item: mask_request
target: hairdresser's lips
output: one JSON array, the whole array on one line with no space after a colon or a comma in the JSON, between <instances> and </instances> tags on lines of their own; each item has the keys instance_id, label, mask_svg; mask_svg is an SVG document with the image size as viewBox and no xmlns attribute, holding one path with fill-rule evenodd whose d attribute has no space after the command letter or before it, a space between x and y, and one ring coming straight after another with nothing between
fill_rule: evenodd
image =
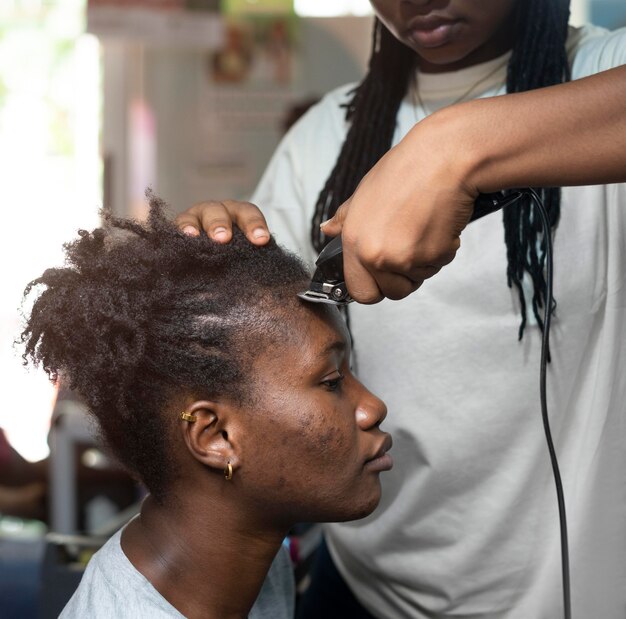
<instances>
[{"instance_id":1,"label":"hairdresser's lips","mask_svg":"<svg viewBox=\"0 0 626 619\"><path fill-rule=\"evenodd\" d=\"M382 443L376 451L374 455L365 462L364 467L367 471L378 472L389 470L393 467L393 460L391 456L388 452L392 446L392 439L389 434L385 434Z\"/></svg>"},{"instance_id":2,"label":"hairdresser's lips","mask_svg":"<svg viewBox=\"0 0 626 619\"><path fill-rule=\"evenodd\" d=\"M416 45L423 48L436 48L448 44L454 39L461 24L460 20L449 19L432 16L420 16L409 22L408 33L408 37L411 42Z\"/></svg>"}]
</instances>

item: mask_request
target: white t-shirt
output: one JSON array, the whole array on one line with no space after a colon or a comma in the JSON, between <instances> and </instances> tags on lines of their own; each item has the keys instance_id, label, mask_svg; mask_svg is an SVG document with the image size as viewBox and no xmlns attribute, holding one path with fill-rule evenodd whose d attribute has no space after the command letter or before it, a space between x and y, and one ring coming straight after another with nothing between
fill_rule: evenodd
<instances>
[{"instance_id":1,"label":"white t-shirt","mask_svg":"<svg viewBox=\"0 0 626 619\"><path fill-rule=\"evenodd\" d=\"M61 619L185 619L183 615L163 597L143 575L136 569L123 552L120 541L122 531L118 531L90 560L78 588L60 615ZM292 619L294 614L295 592L292 567L287 552L282 547L273 562L257 599L249 614L249 619ZM210 574L206 581L210 584Z\"/></svg>"},{"instance_id":2,"label":"white t-shirt","mask_svg":"<svg viewBox=\"0 0 626 619\"><path fill-rule=\"evenodd\" d=\"M368 306L350 305L357 374L370 389L385 400L390 410L384 427L394 435L395 468L382 476L383 496L380 507L368 519L326 527L330 551L346 581L362 604L381 619L445 617L527 619L553 619L562 616L559 530L555 490L541 421L539 397L540 333L531 316L522 341L517 341L520 314L516 290L507 288L505 243L501 215L495 214L473 223L463 232L462 245L455 260L409 298ZM575 618L625 619L626 611L626 185L563 188L561 218L555 237L555 297L559 303L552 330L548 388L549 412L563 479L568 511L573 612ZM346 132L343 104L350 86L331 92L289 132L275 154L252 200L261 207L277 240L312 262L315 256L308 236L315 201L335 162ZM504 94L505 57L453 73L418 76L420 96L430 112L455 100L483 77L498 68L470 97ZM574 79L626 63L626 28L612 33L593 27L571 30L568 44ZM399 112L395 144L425 113L408 95Z\"/></svg>"}]
</instances>

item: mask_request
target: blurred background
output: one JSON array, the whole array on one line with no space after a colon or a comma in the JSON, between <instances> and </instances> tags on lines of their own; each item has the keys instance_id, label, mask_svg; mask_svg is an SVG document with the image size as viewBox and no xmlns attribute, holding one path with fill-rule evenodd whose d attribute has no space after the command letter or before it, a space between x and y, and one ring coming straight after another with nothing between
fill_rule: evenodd
<instances>
[{"instance_id":1,"label":"blurred background","mask_svg":"<svg viewBox=\"0 0 626 619\"><path fill-rule=\"evenodd\" d=\"M40 616L54 616L66 593L72 589L93 546L130 513L143 492L96 449L79 401L47 381L43 372L25 370L13 341L20 333L22 292L26 283L60 261L62 243L74 237L77 229L95 227L103 204L118 214L142 217L146 209L144 190L149 185L178 212L205 198L248 198L282 135L299 114L331 88L360 79L366 67L370 47L371 9L367 0L0 0L0 207L4 223L0 228L2 291L0 295L0 456L0 502L0 611L3 617L36 617L40 598L50 601ZM626 3L622 0L572 0L572 24L590 22L610 28L626 25ZM47 579L42 588L42 569Z\"/></svg>"}]
</instances>

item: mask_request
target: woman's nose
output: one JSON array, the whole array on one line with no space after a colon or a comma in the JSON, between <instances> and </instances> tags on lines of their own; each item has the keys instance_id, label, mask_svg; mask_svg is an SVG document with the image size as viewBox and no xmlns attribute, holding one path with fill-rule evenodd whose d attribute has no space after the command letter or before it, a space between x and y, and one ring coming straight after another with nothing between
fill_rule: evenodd
<instances>
[{"instance_id":1,"label":"woman's nose","mask_svg":"<svg viewBox=\"0 0 626 619\"><path fill-rule=\"evenodd\" d=\"M355 415L357 423L361 429L368 430L381 424L387 414L387 408L384 402L373 394L364 389L364 394L355 410Z\"/></svg>"}]
</instances>

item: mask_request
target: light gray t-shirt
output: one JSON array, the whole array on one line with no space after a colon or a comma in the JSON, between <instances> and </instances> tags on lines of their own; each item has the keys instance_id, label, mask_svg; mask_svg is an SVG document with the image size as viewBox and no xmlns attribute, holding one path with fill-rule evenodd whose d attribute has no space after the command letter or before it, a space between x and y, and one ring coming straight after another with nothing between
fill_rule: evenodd
<instances>
[{"instance_id":1,"label":"light gray t-shirt","mask_svg":"<svg viewBox=\"0 0 626 619\"><path fill-rule=\"evenodd\" d=\"M400 301L385 300L375 305L350 304L350 325L354 343L352 360L360 380L385 401L390 412L383 427L394 436L394 468L381 476L382 498L376 512L363 520L325 525L326 537L335 565L360 603L374 616L383 619L469 618L482 619L551 619L562 616L560 548L557 504L540 414L538 393L541 335L530 307L523 341L517 342L520 313L518 293L506 285L507 256L501 214L476 220L464 230L457 257L415 293ZM576 618L626 619L626 265L626 182L609 185L564 187L554 253L554 294L559 307L552 327L548 390L550 420L567 502L572 604ZM294 125L279 147L251 201L260 206L277 241L312 263L317 258L310 239L311 221L319 194L337 159L348 129L345 106L354 83L331 93ZM410 93L400 105L395 126L394 145L428 113L463 97L494 96L505 92L508 55L456 71L417 75L418 93ZM626 64L626 28L610 32L592 27L571 30L568 44L573 80ZM522 119L513 119L516 129L523 132Z\"/></svg>"},{"instance_id":2,"label":"light gray t-shirt","mask_svg":"<svg viewBox=\"0 0 626 619\"><path fill-rule=\"evenodd\" d=\"M121 529L93 556L88 565L78 588L60 615L60 619L124 619L167 619L185 617L173 607L131 563L122 550L120 542ZM249 619L293 619L295 592L291 563L286 550L282 547L273 562L257 599L249 614Z\"/></svg>"}]
</instances>

